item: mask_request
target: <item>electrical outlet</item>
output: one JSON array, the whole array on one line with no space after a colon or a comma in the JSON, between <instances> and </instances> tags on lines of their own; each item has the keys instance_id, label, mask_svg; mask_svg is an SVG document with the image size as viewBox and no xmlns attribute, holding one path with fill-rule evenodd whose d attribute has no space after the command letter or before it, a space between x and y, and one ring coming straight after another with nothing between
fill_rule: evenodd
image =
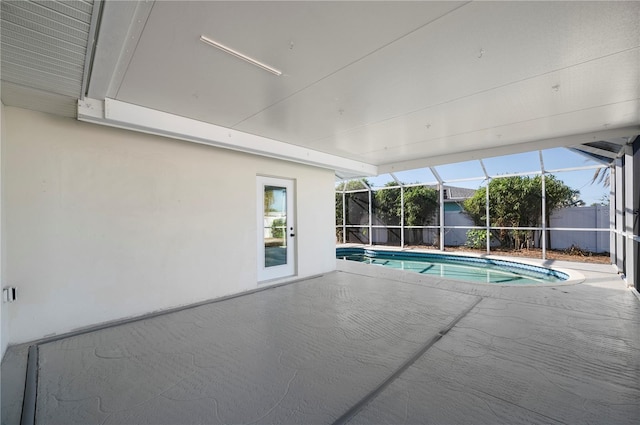
<instances>
[{"instance_id":1,"label":"electrical outlet","mask_svg":"<svg viewBox=\"0 0 640 425\"><path fill-rule=\"evenodd\" d=\"M7 288L3 288L3 302L8 303L12 302L16 300L16 288L14 287L5 287Z\"/></svg>"}]
</instances>

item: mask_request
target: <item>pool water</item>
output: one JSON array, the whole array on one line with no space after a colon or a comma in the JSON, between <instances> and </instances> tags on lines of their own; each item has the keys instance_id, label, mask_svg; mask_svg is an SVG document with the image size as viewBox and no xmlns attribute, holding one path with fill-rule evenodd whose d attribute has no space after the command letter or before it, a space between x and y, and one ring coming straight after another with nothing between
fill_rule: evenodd
<instances>
[{"instance_id":1,"label":"pool water","mask_svg":"<svg viewBox=\"0 0 640 425\"><path fill-rule=\"evenodd\" d=\"M502 260L463 256L427 253L382 251L353 248L338 248L336 252L337 258L396 269L404 270L427 275L459 280L507 285L524 285L558 283L565 281L569 277L564 273L543 267Z\"/></svg>"}]
</instances>

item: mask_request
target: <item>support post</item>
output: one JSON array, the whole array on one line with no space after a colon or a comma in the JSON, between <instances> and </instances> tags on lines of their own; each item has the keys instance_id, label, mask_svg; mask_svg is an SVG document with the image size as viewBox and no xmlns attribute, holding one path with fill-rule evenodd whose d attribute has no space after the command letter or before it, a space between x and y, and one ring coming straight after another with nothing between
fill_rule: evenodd
<instances>
[{"instance_id":1,"label":"support post","mask_svg":"<svg viewBox=\"0 0 640 425\"><path fill-rule=\"evenodd\" d=\"M438 222L439 230L439 249L444 252L444 182L440 175L434 167L428 167L434 176L437 180L439 189L439 218Z\"/></svg>"},{"instance_id":2,"label":"support post","mask_svg":"<svg viewBox=\"0 0 640 425\"><path fill-rule=\"evenodd\" d=\"M342 212L343 230L343 244L346 244L347 239L346 224L346 195L345 191L346 185L346 181L343 186L342 198L343 204Z\"/></svg>"},{"instance_id":3,"label":"support post","mask_svg":"<svg viewBox=\"0 0 640 425\"><path fill-rule=\"evenodd\" d=\"M439 184L440 188L439 199L439 213L440 211L439 218L439 249L444 252L444 240L445 236L444 221L444 186L441 181Z\"/></svg>"},{"instance_id":4,"label":"support post","mask_svg":"<svg viewBox=\"0 0 640 425\"><path fill-rule=\"evenodd\" d=\"M635 183L633 178L634 170L633 148L631 144L625 145L624 162L624 185L625 189L624 204L624 227L625 249L626 254L624 263L624 272L626 277L627 285L631 287L635 287L636 281L636 258L634 254L634 244L636 243L634 239L634 220L635 216L634 197L634 185Z\"/></svg>"},{"instance_id":5,"label":"support post","mask_svg":"<svg viewBox=\"0 0 640 425\"><path fill-rule=\"evenodd\" d=\"M544 171L541 175L542 206L541 211L542 209L542 236L541 240L542 256L542 260L546 260L546 247L547 243L546 226L546 210L547 212L546 205L546 182L545 175Z\"/></svg>"},{"instance_id":6,"label":"support post","mask_svg":"<svg viewBox=\"0 0 640 425\"><path fill-rule=\"evenodd\" d=\"M368 217L369 223L368 227L369 231L369 246L373 245L372 229L372 216L373 218L372 209L372 192L371 188L367 185L368 191L368 211L369 213Z\"/></svg>"},{"instance_id":7,"label":"support post","mask_svg":"<svg viewBox=\"0 0 640 425\"><path fill-rule=\"evenodd\" d=\"M546 230L547 223L546 222L547 213L546 198L546 173L543 158L542 151L538 151L539 155L541 174L541 210L542 236L541 240L542 256L542 260L546 260L547 237Z\"/></svg>"},{"instance_id":8,"label":"support post","mask_svg":"<svg viewBox=\"0 0 640 425\"><path fill-rule=\"evenodd\" d=\"M610 240L609 245L610 257L610 261L612 264L616 264L616 242L617 236L615 231L616 227L616 167L613 165L610 166L609 189L610 187L609 196L609 232Z\"/></svg>"},{"instance_id":9,"label":"support post","mask_svg":"<svg viewBox=\"0 0 640 425\"><path fill-rule=\"evenodd\" d=\"M489 177L487 180L486 191L486 195L485 193L486 198L485 202L486 218L486 250L487 254L490 254L490 216L489 193L489 184L491 180Z\"/></svg>"},{"instance_id":10,"label":"support post","mask_svg":"<svg viewBox=\"0 0 640 425\"><path fill-rule=\"evenodd\" d=\"M404 249L405 241L405 234L404 215L405 217L404 208L404 186L401 186L401 215L400 219L401 231L401 249Z\"/></svg>"},{"instance_id":11,"label":"support post","mask_svg":"<svg viewBox=\"0 0 640 425\"><path fill-rule=\"evenodd\" d=\"M489 187L491 180L491 178L488 173L484 163L482 159L478 159L479 163L483 171L486 183L485 205L486 225L486 253L490 255L490 240L491 242L490 233L490 216L489 193Z\"/></svg>"},{"instance_id":12,"label":"support post","mask_svg":"<svg viewBox=\"0 0 640 425\"><path fill-rule=\"evenodd\" d=\"M615 178L615 190L616 194L615 199L615 215L616 237L616 243L615 248L616 252L615 263L619 273L624 273L624 258L625 254L624 249L625 247L623 234L624 230L624 200L625 196L624 185L624 175L623 158L617 158L615 164L616 169Z\"/></svg>"}]
</instances>

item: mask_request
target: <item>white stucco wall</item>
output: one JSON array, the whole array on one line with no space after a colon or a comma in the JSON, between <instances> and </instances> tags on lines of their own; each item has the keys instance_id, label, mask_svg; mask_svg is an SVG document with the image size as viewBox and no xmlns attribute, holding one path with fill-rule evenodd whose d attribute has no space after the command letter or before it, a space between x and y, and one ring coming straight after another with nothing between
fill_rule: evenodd
<instances>
[{"instance_id":1,"label":"white stucco wall","mask_svg":"<svg viewBox=\"0 0 640 425\"><path fill-rule=\"evenodd\" d=\"M4 107L6 134L2 172L5 185L5 276L18 290L18 300L8 306L9 343L17 343L116 319L133 316L252 289L257 287L256 220L256 174L296 179L297 194L298 278L331 271L335 268L334 221L334 175L332 171L128 131L109 128L10 107Z\"/></svg>"},{"instance_id":2,"label":"white stucco wall","mask_svg":"<svg viewBox=\"0 0 640 425\"><path fill-rule=\"evenodd\" d=\"M4 264L5 262L4 236L3 232L5 227L3 210L5 204L3 197L4 192L2 189L4 181L2 177L2 163L3 161L2 154L5 136L4 115L4 106L0 101L0 288L5 288L6 284ZM8 342L8 310L4 306L2 301L0 298L0 360L5 355Z\"/></svg>"}]
</instances>

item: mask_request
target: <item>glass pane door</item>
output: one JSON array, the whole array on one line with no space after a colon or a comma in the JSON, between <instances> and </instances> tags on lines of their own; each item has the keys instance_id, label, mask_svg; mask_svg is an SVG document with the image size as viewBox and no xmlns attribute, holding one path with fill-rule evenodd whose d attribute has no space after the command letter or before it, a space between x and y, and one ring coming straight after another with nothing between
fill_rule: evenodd
<instances>
[{"instance_id":1,"label":"glass pane door","mask_svg":"<svg viewBox=\"0 0 640 425\"><path fill-rule=\"evenodd\" d=\"M264 208L263 212L264 216L264 259L265 267L271 267L283 265L287 263L287 193L286 187L264 185Z\"/></svg>"},{"instance_id":2,"label":"glass pane door","mask_svg":"<svg viewBox=\"0 0 640 425\"><path fill-rule=\"evenodd\" d=\"M295 271L295 229L293 217L294 197L294 185L292 180L280 179L265 177L257 177L258 207L258 281L271 280L294 275Z\"/></svg>"}]
</instances>

